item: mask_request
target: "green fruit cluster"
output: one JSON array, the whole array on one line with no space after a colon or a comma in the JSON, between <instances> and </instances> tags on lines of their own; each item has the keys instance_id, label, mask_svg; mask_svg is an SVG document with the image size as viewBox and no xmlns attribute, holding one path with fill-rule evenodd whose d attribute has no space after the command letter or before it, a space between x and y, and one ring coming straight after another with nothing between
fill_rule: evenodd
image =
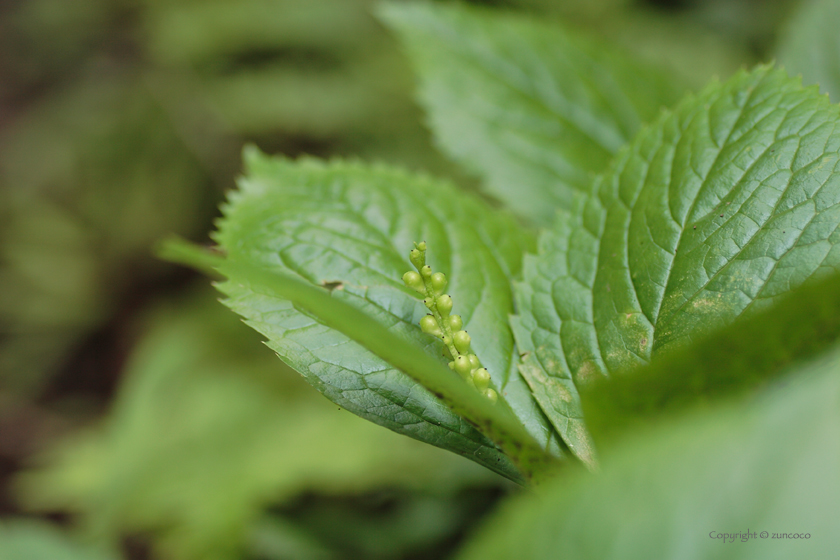
<instances>
[{"instance_id":1,"label":"green fruit cluster","mask_svg":"<svg viewBox=\"0 0 840 560\"><path fill-rule=\"evenodd\" d=\"M444 292L448 281L443 273L432 273L431 267L425 263L426 242L416 243L410 254L410 260L417 270L406 272L402 278L406 286L424 295L424 303L430 312L419 323L424 332L440 338L444 344L444 354L451 359L448 366L495 404L498 399L498 393L490 387L490 376L488 370L482 366L476 354L472 353L470 335L462 328L463 324L460 316L451 314L453 302L451 297Z\"/></svg>"}]
</instances>

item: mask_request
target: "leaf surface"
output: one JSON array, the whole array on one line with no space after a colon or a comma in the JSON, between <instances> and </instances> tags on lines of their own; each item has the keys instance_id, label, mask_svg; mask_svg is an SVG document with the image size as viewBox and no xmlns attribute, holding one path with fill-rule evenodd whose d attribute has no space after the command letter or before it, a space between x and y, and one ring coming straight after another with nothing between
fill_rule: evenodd
<instances>
[{"instance_id":1,"label":"leaf surface","mask_svg":"<svg viewBox=\"0 0 840 560\"><path fill-rule=\"evenodd\" d=\"M509 504L467 545L458 559L513 558L520 560L546 560L558 558L621 560L659 558L757 560L797 558L832 559L840 547L840 533L836 530L840 489L840 355L836 349L805 366L799 365L789 370L782 383L778 383L747 403L739 401L663 421L658 426L627 438L619 446L602 450L602 469L596 477L584 472L559 478L537 495L524 495ZM781 533L798 537L778 538Z\"/></svg>"},{"instance_id":2,"label":"leaf surface","mask_svg":"<svg viewBox=\"0 0 840 560\"><path fill-rule=\"evenodd\" d=\"M630 375L606 378L583 388L581 392L587 425L599 443L620 437L658 419L690 406L704 406L711 402L750 393L771 383L788 370L790 365L799 360L811 359L836 346L840 336L840 275L835 274L821 280L810 282L793 290L781 301L759 312L740 317L731 324L719 329L673 352L655 356L650 365Z\"/></svg>"},{"instance_id":3,"label":"leaf surface","mask_svg":"<svg viewBox=\"0 0 840 560\"><path fill-rule=\"evenodd\" d=\"M643 123L653 119L662 106L668 106L677 101L682 90L672 80L618 52L579 37L561 27L511 14L498 14L474 8L417 3L386 5L381 14L403 40L420 76L420 98L429 114L430 124L442 149L472 172L484 178L487 192L521 215L536 223L549 224L556 208L568 208L591 184L591 173L603 171L616 151L634 135Z\"/></svg>"},{"instance_id":4,"label":"leaf surface","mask_svg":"<svg viewBox=\"0 0 840 560\"><path fill-rule=\"evenodd\" d=\"M558 456L561 452L559 440L516 371L516 351L506 317L512 310L511 278L518 273L522 254L532 243L531 234L509 217L458 191L450 184L412 176L390 168L339 162L326 164L312 160L296 162L271 159L252 151L247 154L247 177L241 181L239 191L232 194L216 237L231 262L247 262L269 272L288 274L331 289L331 296L364 311L391 331L445 364L441 342L421 332L417 322L428 312L416 293L402 286L401 275L411 268L407 258L414 241L426 240L432 269L445 273L450 282L447 290L473 339L473 348L491 373L493 385L540 446ZM466 456L512 478L520 476L490 441L411 378L338 331L329 328L285 300L249 289L247 282L230 281L220 287L229 297L226 303L269 339L267 344L329 399L350 411L393 430Z\"/></svg>"},{"instance_id":5,"label":"leaf surface","mask_svg":"<svg viewBox=\"0 0 840 560\"><path fill-rule=\"evenodd\" d=\"M647 364L654 354L665 352L749 312L764 308L810 277L837 269L840 261L838 225L840 221L840 129L840 110L813 88L804 88L782 70L762 67L708 87L644 129L595 184L595 195L561 218L540 239L538 255L524 258L524 282L516 287L519 315L511 320L522 352L533 352L545 373L569 387L568 416L551 414L552 403L540 403L557 426L580 416L579 401L571 386ZM575 436L567 430L560 432L574 450Z\"/></svg>"}]
</instances>

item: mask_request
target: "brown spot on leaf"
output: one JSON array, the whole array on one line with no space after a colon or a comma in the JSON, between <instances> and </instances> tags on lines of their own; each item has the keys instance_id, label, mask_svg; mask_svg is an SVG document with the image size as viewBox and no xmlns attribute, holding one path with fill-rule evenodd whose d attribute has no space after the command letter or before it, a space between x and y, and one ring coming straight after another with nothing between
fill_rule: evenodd
<instances>
[{"instance_id":1,"label":"brown spot on leaf","mask_svg":"<svg viewBox=\"0 0 840 560\"><path fill-rule=\"evenodd\" d=\"M343 281L329 281L323 280L320 284L331 292L337 289L342 290L344 286Z\"/></svg>"}]
</instances>

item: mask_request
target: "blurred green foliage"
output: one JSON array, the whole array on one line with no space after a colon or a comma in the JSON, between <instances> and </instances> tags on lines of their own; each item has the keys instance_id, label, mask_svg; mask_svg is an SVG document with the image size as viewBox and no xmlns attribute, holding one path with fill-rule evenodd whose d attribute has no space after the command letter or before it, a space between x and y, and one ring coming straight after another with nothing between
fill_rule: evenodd
<instances>
[{"instance_id":1,"label":"blurred green foliage","mask_svg":"<svg viewBox=\"0 0 840 560\"><path fill-rule=\"evenodd\" d=\"M198 559L236 558L246 540L247 532L265 506L284 504L308 491L326 495L361 495L377 488L415 490L431 503L446 499L465 485L498 486L499 477L456 456L384 430L330 404L308 386L299 375L284 366L218 302L207 288L184 300L161 305L150 317L127 365L122 386L105 423L76 434L38 459L49 467L19 477L18 488L22 501L30 510L79 512L84 532L98 541L127 533L153 533L162 557ZM443 532L457 530L457 524L447 523Z\"/></svg>"},{"instance_id":2,"label":"blurred green foliage","mask_svg":"<svg viewBox=\"0 0 840 560\"><path fill-rule=\"evenodd\" d=\"M17 520L13 521L0 521L0 559L5 560L114 560L117 556L111 553L86 544L75 542L62 531L47 523L29 520Z\"/></svg>"},{"instance_id":3,"label":"blurred green foliage","mask_svg":"<svg viewBox=\"0 0 840 560\"><path fill-rule=\"evenodd\" d=\"M752 399L717 402L702 414L695 410L648 428L609 448L597 478L582 472L567 473L546 486L538 496L521 496L510 502L457 557L462 559L507 558L542 560L557 558L620 560L659 558L782 559L797 557L821 560L835 559L840 542L840 534L836 530L840 482L837 472L840 468L840 353L836 347L816 358L786 369L780 380L758 392ZM779 532L797 537L778 538Z\"/></svg>"},{"instance_id":4,"label":"blurred green foliage","mask_svg":"<svg viewBox=\"0 0 840 560\"><path fill-rule=\"evenodd\" d=\"M436 166L410 98L410 74L387 36L368 12L369 1L131 2L84 1L74 5L48 0L33 0L9 10L3 22L10 46L3 60L4 88L0 94L4 124L0 140L0 168L2 233L0 274L5 296L0 307L0 370L10 386L33 393L90 332L111 318L135 290L159 283L173 272L151 260L149 246L170 231L197 238L207 230L223 188L230 186L237 168L242 138L256 139L272 150L356 153L430 167Z\"/></svg>"},{"instance_id":5,"label":"blurred green foliage","mask_svg":"<svg viewBox=\"0 0 840 560\"><path fill-rule=\"evenodd\" d=\"M778 49L779 62L783 65L802 73L804 84L819 84L822 93L828 93L834 103L840 101L840 38L836 32L840 21L840 3L833 0L808 0L785 28Z\"/></svg>"},{"instance_id":6,"label":"blurred green foliage","mask_svg":"<svg viewBox=\"0 0 840 560\"><path fill-rule=\"evenodd\" d=\"M239 169L241 144L251 140L268 152L356 155L446 174L470 186L430 145L421 114L412 101L414 80L395 42L371 14L374 0L21 0L0 5L0 430L6 435L18 425L15 411L33 405L59 417L67 437L14 448L0 437L0 464L4 475L29 465L16 484L17 504L0 494L4 516L25 510L70 516L63 531L52 524L14 521L0 524L0 560L144 557L144 546L160 558L436 558L450 550L507 488L499 479L463 460L367 424L324 400L281 364L204 291L194 292L183 273L152 258L150 246L167 233L201 240ZM557 18L669 68L694 86L770 56L797 0L684 0L680 2L629 0L501 0L478 2ZM120 385L104 419L97 417L117 378ZM99 405L73 409L63 403L81 395ZM798 53L811 53L806 28ZM80 372L93 368L91 387ZM28 454L41 446L37 461Z\"/></svg>"},{"instance_id":7,"label":"blurred green foliage","mask_svg":"<svg viewBox=\"0 0 840 560\"><path fill-rule=\"evenodd\" d=\"M114 314L120 301L130 290L159 278L165 269L149 258L149 245L170 227L187 234L206 221L199 211L209 209L203 174L195 160L169 128L167 118L134 77L86 80L63 92L61 96L32 108L7 128L0 163L3 185L2 283L5 294L0 311L4 338L0 348L4 378L14 386L34 389L88 333Z\"/></svg>"}]
</instances>

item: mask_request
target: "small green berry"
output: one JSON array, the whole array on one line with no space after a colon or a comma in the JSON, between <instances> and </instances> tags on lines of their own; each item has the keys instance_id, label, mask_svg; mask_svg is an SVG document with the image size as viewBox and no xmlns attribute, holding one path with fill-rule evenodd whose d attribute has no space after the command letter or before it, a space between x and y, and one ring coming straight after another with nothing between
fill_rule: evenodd
<instances>
[{"instance_id":1,"label":"small green berry","mask_svg":"<svg viewBox=\"0 0 840 560\"><path fill-rule=\"evenodd\" d=\"M413 249L410 253L410 261L417 269L421 269L425 264L425 254L417 249Z\"/></svg>"},{"instance_id":2,"label":"small green berry","mask_svg":"<svg viewBox=\"0 0 840 560\"><path fill-rule=\"evenodd\" d=\"M426 242L415 243L415 248L410 251L410 260L419 272L409 271L402 276L405 285L425 295L431 293L430 297L423 299L424 304L433 314L426 315L419 322L422 331L442 339L443 343L442 355L447 358L449 367L460 375L468 385L479 391L494 404L498 399L498 393L489 387L491 380L488 370L482 366L477 356L471 352L471 337L463 328L462 316L450 314L453 308L452 298L447 294L443 293L448 283L446 276L442 273L433 273L430 266L426 264Z\"/></svg>"},{"instance_id":3,"label":"small green berry","mask_svg":"<svg viewBox=\"0 0 840 560\"><path fill-rule=\"evenodd\" d=\"M470 347L471 337L466 331L460 330L453 335L454 343L456 348L460 353L465 354L469 353Z\"/></svg>"},{"instance_id":4,"label":"small green berry","mask_svg":"<svg viewBox=\"0 0 840 560\"><path fill-rule=\"evenodd\" d=\"M465 377L469 374L470 370L469 361L466 357L462 356L458 356L454 362L454 368L456 372Z\"/></svg>"},{"instance_id":5,"label":"small green berry","mask_svg":"<svg viewBox=\"0 0 840 560\"><path fill-rule=\"evenodd\" d=\"M415 290L421 293L425 293L425 287L421 277L418 273L413 271L409 271L404 274L402 278L406 286Z\"/></svg>"},{"instance_id":6,"label":"small green berry","mask_svg":"<svg viewBox=\"0 0 840 560\"><path fill-rule=\"evenodd\" d=\"M447 283L447 279L443 273L437 272L439 273L434 273L431 277L431 283L434 290L437 295L442 294L446 287Z\"/></svg>"},{"instance_id":7,"label":"small green berry","mask_svg":"<svg viewBox=\"0 0 840 560\"><path fill-rule=\"evenodd\" d=\"M441 331L435 319L432 315L426 315L421 319L419 323L423 332L437 336L441 336Z\"/></svg>"},{"instance_id":8,"label":"small green berry","mask_svg":"<svg viewBox=\"0 0 840 560\"><path fill-rule=\"evenodd\" d=\"M478 368L472 375L472 379L477 389L482 390L488 388L490 380L490 374L486 368Z\"/></svg>"},{"instance_id":9,"label":"small green berry","mask_svg":"<svg viewBox=\"0 0 840 560\"><path fill-rule=\"evenodd\" d=\"M447 317L451 311L453 306L452 298L447 294L443 294L438 298L437 307L438 310L443 317Z\"/></svg>"}]
</instances>

